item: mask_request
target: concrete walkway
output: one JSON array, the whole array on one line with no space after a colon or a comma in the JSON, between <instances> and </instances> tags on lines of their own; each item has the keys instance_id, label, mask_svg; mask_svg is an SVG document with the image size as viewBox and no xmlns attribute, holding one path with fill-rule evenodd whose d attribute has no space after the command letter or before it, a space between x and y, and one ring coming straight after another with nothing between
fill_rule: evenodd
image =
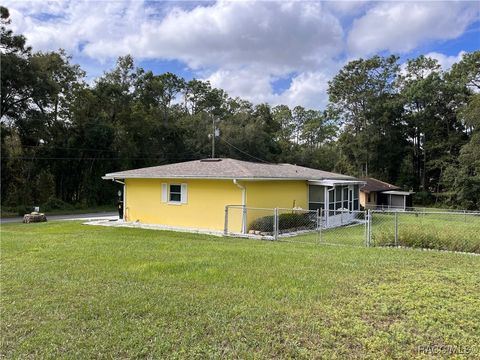
<instances>
[{"instance_id":1,"label":"concrete walkway","mask_svg":"<svg viewBox=\"0 0 480 360\"><path fill-rule=\"evenodd\" d=\"M172 231L189 233L206 234L206 235L223 236L223 231L204 229L199 228L177 227L163 225L149 224L145 224L133 222L125 222L122 220L118 220L118 216L116 222L109 219L92 219L84 223L86 225L91 225L112 227L135 228L154 230Z\"/></svg>"}]
</instances>

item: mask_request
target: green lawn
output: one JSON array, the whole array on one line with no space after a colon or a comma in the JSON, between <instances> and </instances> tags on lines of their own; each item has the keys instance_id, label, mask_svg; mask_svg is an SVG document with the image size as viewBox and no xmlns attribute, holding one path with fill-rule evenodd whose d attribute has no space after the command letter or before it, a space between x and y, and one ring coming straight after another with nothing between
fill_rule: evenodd
<instances>
[{"instance_id":1,"label":"green lawn","mask_svg":"<svg viewBox=\"0 0 480 360\"><path fill-rule=\"evenodd\" d=\"M137 229L94 227L72 222L53 222L37 224L10 224L1 226L1 355L6 358L224 358L371 358L428 358L432 356L418 351L433 346L433 351L460 350L459 358L478 358L480 354L480 257L460 254L396 249L351 247L227 238Z\"/></svg>"}]
</instances>

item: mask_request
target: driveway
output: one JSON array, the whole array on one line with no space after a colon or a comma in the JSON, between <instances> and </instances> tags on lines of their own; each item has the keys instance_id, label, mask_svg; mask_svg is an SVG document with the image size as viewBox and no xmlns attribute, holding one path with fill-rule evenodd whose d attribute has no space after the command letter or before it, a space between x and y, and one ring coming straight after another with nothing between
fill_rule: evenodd
<instances>
[{"instance_id":1,"label":"driveway","mask_svg":"<svg viewBox=\"0 0 480 360\"><path fill-rule=\"evenodd\" d=\"M50 215L46 214L49 221L58 220L79 220L102 219L118 219L118 212L101 212L97 213L89 213L77 214L55 215ZM23 217L15 217L11 218L1 218L0 221L1 224L5 223L9 223L22 222Z\"/></svg>"}]
</instances>

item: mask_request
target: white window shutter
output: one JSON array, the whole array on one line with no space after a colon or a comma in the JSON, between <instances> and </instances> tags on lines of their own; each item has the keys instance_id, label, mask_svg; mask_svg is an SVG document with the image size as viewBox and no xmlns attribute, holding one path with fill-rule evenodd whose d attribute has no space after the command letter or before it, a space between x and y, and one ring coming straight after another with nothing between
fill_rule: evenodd
<instances>
[{"instance_id":1,"label":"white window shutter","mask_svg":"<svg viewBox=\"0 0 480 360\"><path fill-rule=\"evenodd\" d=\"M187 184L181 184L181 203L186 204L187 202Z\"/></svg>"},{"instance_id":2,"label":"white window shutter","mask_svg":"<svg viewBox=\"0 0 480 360\"><path fill-rule=\"evenodd\" d=\"M168 190L167 185L166 183L162 183L162 187L161 202L166 203L168 198Z\"/></svg>"}]
</instances>

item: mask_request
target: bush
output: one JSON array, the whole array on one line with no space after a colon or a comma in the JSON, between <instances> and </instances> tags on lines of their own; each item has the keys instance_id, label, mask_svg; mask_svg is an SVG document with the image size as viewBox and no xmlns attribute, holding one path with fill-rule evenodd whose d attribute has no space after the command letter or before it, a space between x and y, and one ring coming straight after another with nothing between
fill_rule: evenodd
<instances>
[{"instance_id":1,"label":"bush","mask_svg":"<svg viewBox=\"0 0 480 360\"><path fill-rule=\"evenodd\" d=\"M312 217L310 213L284 213L279 215L279 230L293 230L301 228L304 229L315 229L316 225L316 219ZM274 216L266 216L253 220L250 224L248 230L254 230L262 232L273 232L273 228Z\"/></svg>"},{"instance_id":2,"label":"bush","mask_svg":"<svg viewBox=\"0 0 480 360\"><path fill-rule=\"evenodd\" d=\"M248 228L249 231L252 230L263 232L273 232L273 226L274 216L264 216L266 217L261 217L256 219L251 222Z\"/></svg>"},{"instance_id":3,"label":"bush","mask_svg":"<svg viewBox=\"0 0 480 360\"><path fill-rule=\"evenodd\" d=\"M50 197L47 202L42 205L40 209L42 211L60 210L66 209L64 210L69 210L74 209L72 205L67 203L60 199L54 197Z\"/></svg>"},{"instance_id":4,"label":"bush","mask_svg":"<svg viewBox=\"0 0 480 360\"><path fill-rule=\"evenodd\" d=\"M24 215L29 213L33 211L33 207L32 206L20 205L16 207L17 213L20 216L24 216Z\"/></svg>"},{"instance_id":5,"label":"bush","mask_svg":"<svg viewBox=\"0 0 480 360\"><path fill-rule=\"evenodd\" d=\"M425 206L431 205L434 201L435 200L433 196L430 192L424 191L417 191L413 196L413 203Z\"/></svg>"},{"instance_id":6,"label":"bush","mask_svg":"<svg viewBox=\"0 0 480 360\"><path fill-rule=\"evenodd\" d=\"M302 228L315 229L316 221L315 217L312 218L310 213L286 213L279 215L279 230L284 230Z\"/></svg>"}]
</instances>

